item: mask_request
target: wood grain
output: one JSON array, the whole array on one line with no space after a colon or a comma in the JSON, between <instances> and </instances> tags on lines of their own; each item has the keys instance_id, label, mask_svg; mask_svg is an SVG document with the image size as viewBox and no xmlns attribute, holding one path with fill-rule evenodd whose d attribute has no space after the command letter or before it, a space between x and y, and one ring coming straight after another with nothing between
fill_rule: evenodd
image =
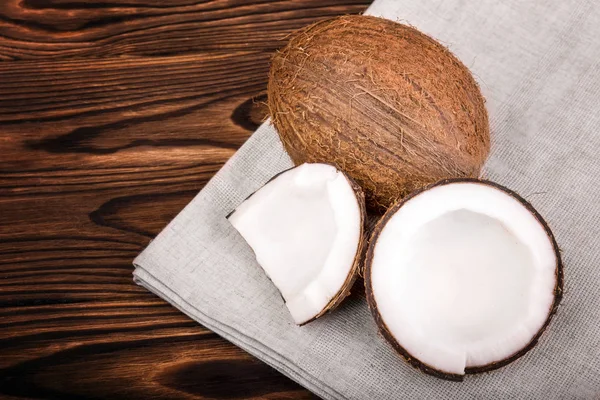
<instances>
[{"instance_id":1,"label":"wood grain","mask_svg":"<svg viewBox=\"0 0 600 400\"><path fill-rule=\"evenodd\" d=\"M327 16L363 11L368 0L233 1L153 0L7 0L0 3L0 352L0 399L94 399L313 398L310 393L191 320L132 282L132 259L183 208L246 139L266 115L264 97L270 53L285 44L285 36L297 28Z\"/></svg>"}]
</instances>

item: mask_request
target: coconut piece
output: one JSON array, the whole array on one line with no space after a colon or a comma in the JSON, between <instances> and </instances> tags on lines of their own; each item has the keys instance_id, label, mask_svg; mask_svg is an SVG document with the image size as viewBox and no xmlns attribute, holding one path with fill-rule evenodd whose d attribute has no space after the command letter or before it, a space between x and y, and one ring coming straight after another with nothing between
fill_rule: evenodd
<instances>
[{"instance_id":1,"label":"coconut piece","mask_svg":"<svg viewBox=\"0 0 600 400\"><path fill-rule=\"evenodd\" d=\"M505 365L521 356L534 346L556 310L562 295L562 268L558 246L548 226L532 206L514 192L491 182L468 179L464 180L446 180L410 195L387 212L373 232L366 258L365 282L368 304L382 334L401 355L414 366L428 373L451 380L462 380L464 374L488 371Z\"/></svg>"},{"instance_id":2,"label":"coconut piece","mask_svg":"<svg viewBox=\"0 0 600 400\"><path fill-rule=\"evenodd\" d=\"M268 83L268 103L272 120L286 150L295 163L312 162L333 163L355 180L364 190L368 207L374 211L382 212L402 197L419 188L446 178L477 177L489 151L490 141L488 118L483 97L477 84L470 72L447 48L414 28L384 19L369 16L349 15L317 22L292 35L288 45L273 56Z\"/></svg>"},{"instance_id":3,"label":"coconut piece","mask_svg":"<svg viewBox=\"0 0 600 400\"><path fill-rule=\"evenodd\" d=\"M364 195L359 187L342 172L328 164L304 164L279 174L241 204L228 218L230 222L255 252L257 261L280 292L295 322L300 325L312 321L338 305L349 293L358 273L363 240L363 227L365 215Z\"/></svg>"}]
</instances>

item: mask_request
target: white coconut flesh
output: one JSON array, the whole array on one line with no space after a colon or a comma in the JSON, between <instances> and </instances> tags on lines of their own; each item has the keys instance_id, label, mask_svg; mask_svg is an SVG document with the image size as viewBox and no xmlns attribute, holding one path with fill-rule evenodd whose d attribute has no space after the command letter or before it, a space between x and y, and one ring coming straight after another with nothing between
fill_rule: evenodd
<instances>
[{"instance_id":1,"label":"white coconut flesh","mask_svg":"<svg viewBox=\"0 0 600 400\"><path fill-rule=\"evenodd\" d=\"M501 189L479 182L458 182L433 187L406 201L391 217L380 232L373 249L370 273L372 294L378 312L396 342L413 357L427 366L447 374L465 374L465 368L481 367L507 359L527 346L542 328L552 308L557 277L557 256L551 239L540 221L517 199Z\"/></svg>"},{"instance_id":2,"label":"white coconut flesh","mask_svg":"<svg viewBox=\"0 0 600 400\"><path fill-rule=\"evenodd\" d=\"M339 293L351 274L357 270L353 267L362 233L361 208L353 188L345 175L332 166L325 164L304 164L280 174L242 203L228 219L254 251L258 263L281 293L294 320L299 325L318 316Z\"/></svg>"}]
</instances>

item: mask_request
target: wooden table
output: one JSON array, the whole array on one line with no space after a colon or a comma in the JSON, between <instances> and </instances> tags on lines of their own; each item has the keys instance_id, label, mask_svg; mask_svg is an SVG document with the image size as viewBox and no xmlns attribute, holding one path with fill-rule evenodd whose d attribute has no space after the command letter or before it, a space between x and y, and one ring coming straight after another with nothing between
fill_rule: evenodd
<instances>
[{"instance_id":1,"label":"wooden table","mask_svg":"<svg viewBox=\"0 0 600 400\"><path fill-rule=\"evenodd\" d=\"M93 399L311 398L310 393L190 319L132 282L132 260L201 188L247 138L265 116L264 99L270 53L284 44L287 33L320 18L365 10L368 0L233 1L161 0L1 0L0 13L0 398Z\"/></svg>"}]
</instances>

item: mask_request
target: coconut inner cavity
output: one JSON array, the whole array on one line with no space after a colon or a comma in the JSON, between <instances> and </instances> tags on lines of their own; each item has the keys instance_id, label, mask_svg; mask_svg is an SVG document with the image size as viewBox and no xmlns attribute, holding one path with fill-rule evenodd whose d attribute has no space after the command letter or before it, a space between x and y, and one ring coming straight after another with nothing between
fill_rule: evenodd
<instances>
[{"instance_id":1,"label":"coconut inner cavity","mask_svg":"<svg viewBox=\"0 0 600 400\"><path fill-rule=\"evenodd\" d=\"M556 260L551 242L539 221L517 200L499 189L475 183L461 183L432 188L407 201L389 220L377 239L371 273L373 293L379 313L397 342L412 356L434 369L451 374L464 374L466 368L483 366L504 360L525 347L538 332L548 317L554 298Z\"/></svg>"},{"instance_id":2,"label":"coconut inner cavity","mask_svg":"<svg viewBox=\"0 0 600 400\"><path fill-rule=\"evenodd\" d=\"M304 164L282 174L267 184L239 206L228 219L254 250L257 261L281 293L296 323L301 324L319 315L339 292L352 271L361 233L361 212L354 190L345 176L334 167L326 164Z\"/></svg>"}]
</instances>

